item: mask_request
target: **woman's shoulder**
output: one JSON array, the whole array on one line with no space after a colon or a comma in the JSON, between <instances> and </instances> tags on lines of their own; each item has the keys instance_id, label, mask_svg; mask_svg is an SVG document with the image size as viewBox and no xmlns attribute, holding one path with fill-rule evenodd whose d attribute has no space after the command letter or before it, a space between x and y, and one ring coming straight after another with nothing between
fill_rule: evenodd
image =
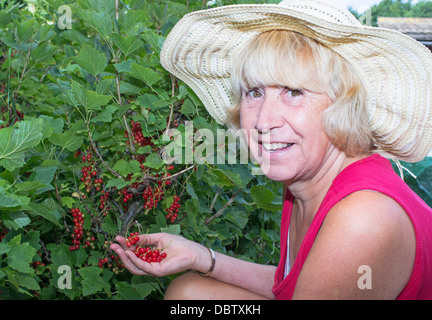
<instances>
[{"instance_id":1,"label":"woman's shoulder","mask_svg":"<svg viewBox=\"0 0 432 320\"><path fill-rule=\"evenodd\" d=\"M324 224L342 224L347 228L354 228L362 231L375 230L381 232L383 235L392 233L392 231L398 232L400 228L412 228L411 220L402 206L393 198L383 193L373 190L364 189L349 194L331 208L326 217Z\"/></svg>"},{"instance_id":2,"label":"woman's shoulder","mask_svg":"<svg viewBox=\"0 0 432 320\"><path fill-rule=\"evenodd\" d=\"M409 218L402 207L394 200L381 193L367 190L362 190L349 195L333 206L327 215L319 231L302 270L303 275L299 279L301 284L302 277L316 277L316 281L323 282L321 288L338 286L339 294L348 298L396 298L409 280L415 259L415 237L414 230ZM369 290L359 290L357 281L360 277L359 271L362 266L367 266L372 273L373 288ZM321 295L323 291L315 293Z\"/></svg>"}]
</instances>

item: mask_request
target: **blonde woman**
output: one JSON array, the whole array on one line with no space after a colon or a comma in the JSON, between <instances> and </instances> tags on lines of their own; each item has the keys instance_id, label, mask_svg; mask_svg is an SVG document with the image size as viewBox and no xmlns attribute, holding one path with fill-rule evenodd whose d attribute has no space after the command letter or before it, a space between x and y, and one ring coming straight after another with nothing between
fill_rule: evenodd
<instances>
[{"instance_id":1,"label":"blonde woman","mask_svg":"<svg viewBox=\"0 0 432 320\"><path fill-rule=\"evenodd\" d=\"M281 225L281 253L279 266L261 265L232 258L181 237L161 233L141 236L146 245L168 246L167 258L159 264L149 264L140 260L126 247L124 238L118 237L118 244L111 245L133 274L160 276L191 270L173 280L166 293L165 299L432 299L432 210L403 181L393 170L389 160L421 161L432 148L432 54L423 46L409 38L393 31L362 26L347 10L328 3L312 0L286 0L277 5L243 5L229 6L188 14L176 25L167 39L161 54L161 61L165 68L184 81L197 93L209 112L218 122L251 133L245 137L252 156L260 161L267 177L284 183L286 190Z\"/></svg>"}]
</instances>

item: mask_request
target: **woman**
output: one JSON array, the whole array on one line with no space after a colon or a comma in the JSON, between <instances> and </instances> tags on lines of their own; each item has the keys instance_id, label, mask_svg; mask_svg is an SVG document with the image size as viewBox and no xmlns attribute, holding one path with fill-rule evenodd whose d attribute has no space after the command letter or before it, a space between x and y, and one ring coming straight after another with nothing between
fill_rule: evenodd
<instances>
[{"instance_id":1,"label":"woman","mask_svg":"<svg viewBox=\"0 0 432 320\"><path fill-rule=\"evenodd\" d=\"M314 0L288 0L276 5L236 5L207 10L186 15L174 28L166 40L161 55L161 61L165 68L184 81L196 92L212 116L219 122L248 132L246 139L252 156L259 161L264 173L271 179L283 182L287 189L281 224L281 254L279 266L261 265L229 257L178 236L159 234L142 235L140 239L145 245L165 246L168 257L159 264L149 264L140 260L126 247L124 238L117 237L119 244L111 245L133 274L162 276L188 270L195 270L177 277L167 289L165 299L432 299L432 211L394 172L388 159L416 162L422 160L432 147L432 55L426 48L411 39L393 31L362 26L346 9Z\"/></svg>"}]
</instances>

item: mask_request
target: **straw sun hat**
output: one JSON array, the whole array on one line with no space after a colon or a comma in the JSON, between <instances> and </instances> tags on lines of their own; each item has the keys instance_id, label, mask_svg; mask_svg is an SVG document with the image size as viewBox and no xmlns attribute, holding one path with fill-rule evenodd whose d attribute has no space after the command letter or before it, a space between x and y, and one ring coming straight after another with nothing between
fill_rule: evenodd
<instances>
[{"instance_id":1,"label":"straw sun hat","mask_svg":"<svg viewBox=\"0 0 432 320\"><path fill-rule=\"evenodd\" d=\"M175 26L167 38L161 52L161 63L167 70L190 86L198 96L210 114L218 123L224 124L227 109L232 103L230 88L230 74L232 66L232 57L259 33L273 29L291 30L309 36L333 50L349 62L360 77L366 90L368 102L369 123L374 133L378 153L391 159L412 162L421 161L432 149L432 54L428 49L415 40L395 31L362 25L348 10L325 1L309 0L285 0L277 5L269 4L233 5L193 12L183 17Z\"/></svg>"}]
</instances>

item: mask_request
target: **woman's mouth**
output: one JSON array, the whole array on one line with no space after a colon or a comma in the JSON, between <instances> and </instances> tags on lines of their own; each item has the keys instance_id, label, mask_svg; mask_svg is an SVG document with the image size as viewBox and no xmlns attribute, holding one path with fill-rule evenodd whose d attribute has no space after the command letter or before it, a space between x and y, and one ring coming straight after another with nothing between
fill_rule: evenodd
<instances>
[{"instance_id":1,"label":"woman's mouth","mask_svg":"<svg viewBox=\"0 0 432 320\"><path fill-rule=\"evenodd\" d=\"M290 143L262 143L263 148L268 152L275 152L283 150L288 148L293 145Z\"/></svg>"}]
</instances>

